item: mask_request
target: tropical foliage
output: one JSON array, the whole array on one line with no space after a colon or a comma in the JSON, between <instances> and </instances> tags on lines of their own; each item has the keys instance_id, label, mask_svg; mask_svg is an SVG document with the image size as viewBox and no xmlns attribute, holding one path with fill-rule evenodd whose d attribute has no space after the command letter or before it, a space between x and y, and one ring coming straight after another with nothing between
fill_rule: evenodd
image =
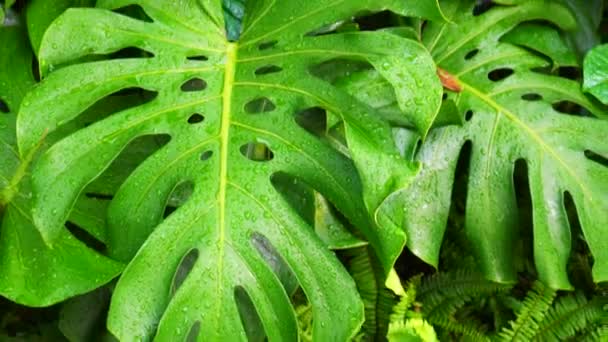
<instances>
[{"instance_id":1,"label":"tropical foliage","mask_svg":"<svg viewBox=\"0 0 608 342\"><path fill-rule=\"evenodd\" d=\"M351 0L347 1L203 0L31 0L0 2L0 196L0 326L0 339L11 341L205 341L212 340L291 341L442 341L447 340L554 341L608 339L608 179L608 55L602 1L562 0Z\"/></svg>"}]
</instances>

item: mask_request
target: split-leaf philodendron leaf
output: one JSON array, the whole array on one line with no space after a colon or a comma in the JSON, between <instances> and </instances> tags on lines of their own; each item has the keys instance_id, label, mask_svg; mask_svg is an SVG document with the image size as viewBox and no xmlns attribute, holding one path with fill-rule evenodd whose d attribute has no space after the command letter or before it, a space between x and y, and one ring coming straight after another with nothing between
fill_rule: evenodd
<instances>
[{"instance_id":1,"label":"split-leaf philodendron leaf","mask_svg":"<svg viewBox=\"0 0 608 342\"><path fill-rule=\"evenodd\" d=\"M608 105L608 45L600 45L590 51L585 58L584 63L584 82L583 86L585 91L593 95L603 103Z\"/></svg>"},{"instance_id":2,"label":"split-leaf philodendron leaf","mask_svg":"<svg viewBox=\"0 0 608 342\"><path fill-rule=\"evenodd\" d=\"M447 127L431 131L416 159L425 166L410 189L404 193L405 203L404 225L408 237L407 246L429 264L437 264L451 204L451 190L456 168L463 146L470 142L470 157L466 203L465 229L486 277L501 282L514 282L517 278L514 260L521 233L514 183L514 172L517 161L525 161L533 212L533 245L535 266L542 281L554 288L570 289L567 266L571 251L573 231L566 210L566 198L569 194L573 200L584 236L594 257L593 276L596 281L608 281L608 251L604 231L608 225L608 169L592 156L608 156L608 144L604 136L608 130L605 108L582 93L578 82L547 72L563 65L542 56L554 57L571 64L571 57L565 57L563 43L558 39L535 46L522 41L531 27L528 21L549 21L565 29L571 29L575 22L567 8L543 1L494 1L508 5L498 5L479 15L473 15L474 2L461 0L442 2L442 9L452 23L429 23L423 33L423 42L432 54L437 65L448 72L463 90L459 92L450 92L447 101L454 101L467 120L463 127ZM365 88L375 90L364 96L383 100L378 102L384 112L391 112L386 93L374 93L384 81L372 75L359 75L345 87L355 94ZM586 109L574 114L561 112L576 104ZM587 82L590 91L601 89L601 82ZM548 37L549 31L535 31Z\"/></svg>"},{"instance_id":3,"label":"split-leaf philodendron leaf","mask_svg":"<svg viewBox=\"0 0 608 342\"><path fill-rule=\"evenodd\" d=\"M122 265L105 257L89 248L64 229L58 235L53 248L47 246L36 229L31 215L32 195L30 173L35 154L31 153L20 158L17 149L15 129L18 108L23 97L34 84L31 66L33 56L23 27L0 27L0 100L2 104L0 111L0 215L2 215L0 235L0 294L16 302L30 306L48 306L72 296L90 291L110 281L123 269ZM71 215L70 220L81 222L99 219L77 209L85 204L80 200L76 210ZM92 228L90 234L99 235Z\"/></svg>"},{"instance_id":4,"label":"split-leaf philodendron leaf","mask_svg":"<svg viewBox=\"0 0 608 342\"><path fill-rule=\"evenodd\" d=\"M108 329L122 340L158 338L180 340L188 336L204 340L246 340L247 332L238 316L245 311L258 313L269 340L297 340L297 324L287 291L270 265L279 262L287 265L313 306L315 341L345 340L354 334L362 323L363 307L352 279L275 187L275 181L291 177L310 185L328 200L366 236L387 273L407 238L384 203L391 193L405 191L419 166L400 158L392 140L390 126L371 108L314 75L315 66L331 60L354 60L369 63L391 83L401 108L421 135L427 135L441 104L441 87L431 57L421 44L388 32L357 32L314 35L315 30L364 12L388 9L400 14L443 20L436 1L377 0L317 1L248 1L239 41L227 40L220 1L98 0L98 9L70 9L52 23L44 36L38 53L44 81L24 99L18 121L19 150L22 156L30 155L45 132L52 132L75 119L89 107L116 92L137 87L153 94L146 102L115 113L59 141L42 155L33 173L34 202L33 219L47 244L55 246L77 197L134 139L152 135L170 136L170 141L138 166L115 194L108 211L108 245L111 256L130 263L116 285L108 318ZM298 113L315 107L341 116L352 161L298 124ZM167 203L176 191L190 196L172 213Z\"/></svg>"}]
</instances>

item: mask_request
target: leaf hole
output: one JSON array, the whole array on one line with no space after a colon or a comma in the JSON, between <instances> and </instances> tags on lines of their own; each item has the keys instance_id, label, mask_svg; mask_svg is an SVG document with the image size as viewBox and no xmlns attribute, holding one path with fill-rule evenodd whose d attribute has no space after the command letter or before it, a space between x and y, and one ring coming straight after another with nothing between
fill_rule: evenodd
<instances>
[{"instance_id":1,"label":"leaf hole","mask_svg":"<svg viewBox=\"0 0 608 342\"><path fill-rule=\"evenodd\" d=\"M108 96L130 96L138 98L136 104L128 107L122 107L124 108L120 110L122 110L141 105L151 101L158 96L158 92L154 91L150 91L142 88L134 87L125 88L117 91ZM126 102L133 102L131 101L123 101Z\"/></svg>"},{"instance_id":2,"label":"leaf hole","mask_svg":"<svg viewBox=\"0 0 608 342\"><path fill-rule=\"evenodd\" d=\"M190 124L195 124L200 123L204 121L204 116L198 113L194 113L188 118L187 122Z\"/></svg>"},{"instance_id":3,"label":"leaf hole","mask_svg":"<svg viewBox=\"0 0 608 342\"><path fill-rule=\"evenodd\" d=\"M584 153L585 157L605 167L608 167L608 158L592 151L590 150L585 150Z\"/></svg>"},{"instance_id":4,"label":"leaf hole","mask_svg":"<svg viewBox=\"0 0 608 342\"><path fill-rule=\"evenodd\" d=\"M167 134L152 134L140 136L130 141L128 145L124 147L120 154L114 159L110 165L87 189L85 193L86 197L100 199L111 200L113 196L105 194L105 191L97 191L95 184L103 184L103 189L108 188L113 189L109 191L116 191L129 175L145 160L170 142L171 136Z\"/></svg>"},{"instance_id":5,"label":"leaf hole","mask_svg":"<svg viewBox=\"0 0 608 342\"><path fill-rule=\"evenodd\" d=\"M443 101L447 100L449 95L445 92L444 92L442 96L442 101Z\"/></svg>"},{"instance_id":6,"label":"leaf hole","mask_svg":"<svg viewBox=\"0 0 608 342\"><path fill-rule=\"evenodd\" d=\"M10 110L7 103L4 100L0 99L0 112L5 113L9 113L10 111Z\"/></svg>"},{"instance_id":7,"label":"leaf hole","mask_svg":"<svg viewBox=\"0 0 608 342\"><path fill-rule=\"evenodd\" d=\"M199 252L197 248L192 248L183 256L175 272L172 283L170 293L172 298L181 286L187 277L191 272L199 256Z\"/></svg>"},{"instance_id":8,"label":"leaf hole","mask_svg":"<svg viewBox=\"0 0 608 342\"><path fill-rule=\"evenodd\" d=\"M477 49L475 49L470 51L465 55L464 59L466 60L469 60L476 56L479 52L481 50Z\"/></svg>"},{"instance_id":9,"label":"leaf hole","mask_svg":"<svg viewBox=\"0 0 608 342\"><path fill-rule=\"evenodd\" d=\"M488 77L491 81L496 82L503 80L514 74L514 70L510 68L501 68L492 71L488 73Z\"/></svg>"},{"instance_id":10,"label":"leaf hole","mask_svg":"<svg viewBox=\"0 0 608 342\"><path fill-rule=\"evenodd\" d=\"M82 228L74 223L69 221L64 225L72 235L77 239L83 243L88 247L98 252L103 253L106 249L106 245L86 230Z\"/></svg>"},{"instance_id":11,"label":"leaf hole","mask_svg":"<svg viewBox=\"0 0 608 342\"><path fill-rule=\"evenodd\" d=\"M465 119L466 121L470 121L472 119L474 112L471 110L467 110L469 111L466 111L465 115Z\"/></svg>"},{"instance_id":12,"label":"leaf hole","mask_svg":"<svg viewBox=\"0 0 608 342\"><path fill-rule=\"evenodd\" d=\"M354 21L358 27L360 31L377 31L383 29L397 26L399 21L405 19L404 17L398 16L394 13L387 10L378 12L367 15L357 16ZM335 27L333 31L340 31L339 28L348 24L352 25L350 21L334 23Z\"/></svg>"},{"instance_id":13,"label":"leaf hole","mask_svg":"<svg viewBox=\"0 0 608 342\"><path fill-rule=\"evenodd\" d=\"M489 0L478 0L476 3L475 7L473 8L473 12L472 12L474 16L478 16L483 14L490 10L491 8L495 6L495 2L494 4L493 1Z\"/></svg>"},{"instance_id":14,"label":"leaf hole","mask_svg":"<svg viewBox=\"0 0 608 342\"><path fill-rule=\"evenodd\" d=\"M531 257L534 249L533 242L533 210L532 199L530 190L528 165L526 160L522 158L515 160L512 176L512 180L515 193L515 197L518 213L519 225L522 231L522 236L523 250L526 255Z\"/></svg>"},{"instance_id":15,"label":"leaf hole","mask_svg":"<svg viewBox=\"0 0 608 342\"><path fill-rule=\"evenodd\" d=\"M189 56L188 55L187 60L196 61L208 61L208 57L204 55L197 55L193 56Z\"/></svg>"},{"instance_id":16,"label":"leaf hole","mask_svg":"<svg viewBox=\"0 0 608 342\"><path fill-rule=\"evenodd\" d=\"M343 58L336 58L309 66L308 70L311 75L334 85L338 81L355 73L361 71L375 69L368 61L360 61Z\"/></svg>"},{"instance_id":17,"label":"leaf hole","mask_svg":"<svg viewBox=\"0 0 608 342\"><path fill-rule=\"evenodd\" d=\"M566 191L563 194L564 205L571 233L571 252L569 258L567 267L569 279L576 288L593 288L595 284L593 278L592 273L593 259L587 242L584 237L584 233L580 221L579 213L574 200L570 192Z\"/></svg>"},{"instance_id":18,"label":"leaf hole","mask_svg":"<svg viewBox=\"0 0 608 342\"><path fill-rule=\"evenodd\" d=\"M522 100L534 102L543 100L543 99L542 95L535 93L529 93L521 96Z\"/></svg>"},{"instance_id":19,"label":"leaf hole","mask_svg":"<svg viewBox=\"0 0 608 342\"><path fill-rule=\"evenodd\" d=\"M32 58L31 68L32 70L32 74L36 82L40 82L41 80L40 70L39 65L38 58L34 57L35 58Z\"/></svg>"},{"instance_id":20,"label":"leaf hole","mask_svg":"<svg viewBox=\"0 0 608 342\"><path fill-rule=\"evenodd\" d=\"M201 161L205 161L209 159L210 159L213 154L213 151L209 150L205 151L206 152L201 153L200 158Z\"/></svg>"},{"instance_id":21,"label":"leaf hole","mask_svg":"<svg viewBox=\"0 0 608 342\"><path fill-rule=\"evenodd\" d=\"M260 97L250 101L246 103L244 108L247 113L251 114L255 114L267 112L270 112L276 109L276 105L267 97Z\"/></svg>"},{"instance_id":22,"label":"leaf hole","mask_svg":"<svg viewBox=\"0 0 608 342\"><path fill-rule=\"evenodd\" d=\"M266 340L266 334L262 322L251 298L245 289L241 286L236 286L234 290L234 295L242 325L247 337L247 340L251 342L261 342Z\"/></svg>"},{"instance_id":23,"label":"leaf hole","mask_svg":"<svg viewBox=\"0 0 608 342\"><path fill-rule=\"evenodd\" d=\"M300 111L295 114L295 120L298 125L303 128L307 131L316 136L321 136L325 134L327 127L327 115L325 109L318 107L312 107Z\"/></svg>"},{"instance_id":24,"label":"leaf hole","mask_svg":"<svg viewBox=\"0 0 608 342\"><path fill-rule=\"evenodd\" d=\"M581 69L577 67L567 66L561 66L563 67L559 67L556 71L556 74L561 77L567 78L573 80L579 80L581 77Z\"/></svg>"},{"instance_id":25,"label":"leaf hole","mask_svg":"<svg viewBox=\"0 0 608 342\"><path fill-rule=\"evenodd\" d=\"M274 65L266 65L256 69L255 74L256 75L261 76L259 75L264 75L281 72L283 70L281 67Z\"/></svg>"},{"instance_id":26,"label":"leaf hole","mask_svg":"<svg viewBox=\"0 0 608 342\"><path fill-rule=\"evenodd\" d=\"M254 161L263 162L269 161L274 158L274 154L270 148L265 143L261 142L251 142L241 146L240 149L241 154L250 160Z\"/></svg>"},{"instance_id":27,"label":"leaf hole","mask_svg":"<svg viewBox=\"0 0 608 342\"><path fill-rule=\"evenodd\" d=\"M203 79L199 78L193 78L183 83L180 89L185 92L192 92L201 91L207 88L207 84Z\"/></svg>"},{"instance_id":28,"label":"leaf hole","mask_svg":"<svg viewBox=\"0 0 608 342\"><path fill-rule=\"evenodd\" d=\"M183 181L176 185L172 191L167 198L167 201L163 215L163 218L167 218L169 216L176 210L186 202L194 191L194 183L190 181Z\"/></svg>"},{"instance_id":29,"label":"leaf hole","mask_svg":"<svg viewBox=\"0 0 608 342\"><path fill-rule=\"evenodd\" d=\"M269 240L262 234L255 232L251 236L251 242L252 244L267 264L272 270L280 281L287 294L290 295L297 289L298 285L297 279L288 264L284 260Z\"/></svg>"},{"instance_id":30,"label":"leaf hole","mask_svg":"<svg viewBox=\"0 0 608 342\"><path fill-rule=\"evenodd\" d=\"M154 54L146 50L136 47L128 47L106 55L101 55L108 59L119 59L140 58L153 58Z\"/></svg>"},{"instance_id":31,"label":"leaf hole","mask_svg":"<svg viewBox=\"0 0 608 342\"><path fill-rule=\"evenodd\" d=\"M451 210L460 214L466 214L466 205L468 189L470 165L472 150L472 141L466 141L463 145L459 153L456 165L452 194L451 195Z\"/></svg>"},{"instance_id":32,"label":"leaf hole","mask_svg":"<svg viewBox=\"0 0 608 342\"><path fill-rule=\"evenodd\" d=\"M154 22L154 20L149 16L147 14L143 8L139 5L127 5L129 6L122 7L118 9L114 10L114 12L130 17L134 19L139 20L150 23Z\"/></svg>"},{"instance_id":33,"label":"leaf hole","mask_svg":"<svg viewBox=\"0 0 608 342\"><path fill-rule=\"evenodd\" d=\"M201 321L197 320L198 321L195 321L190 329L185 341L188 342L196 342L200 333L201 327Z\"/></svg>"},{"instance_id":34,"label":"leaf hole","mask_svg":"<svg viewBox=\"0 0 608 342\"><path fill-rule=\"evenodd\" d=\"M275 47L278 42L277 40L273 40L271 41L263 42L260 44L259 44L258 48L260 51L270 49L274 47Z\"/></svg>"},{"instance_id":35,"label":"leaf hole","mask_svg":"<svg viewBox=\"0 0 608 342\"><path fill-rule=\"evenodd\" d=\"M586 114L586 110L581 106L576 103L570 101L564 100L566 101L555 102L557 103L552 104L553 109L558 112L565 114L571 115L575 115L577 116Z\"/></svg>"},{"instance_id":36,"label":"leaf hole","mask_svg":"<svg viewBox=\"0 0 608 342\"><path fill-rule=\"evenodd\" d=\"M87 192L85 195L88 199L89 198L101 200L105 200L109 201L113 199L113 195L100 193Z\"/></svg>"}]
</instances>

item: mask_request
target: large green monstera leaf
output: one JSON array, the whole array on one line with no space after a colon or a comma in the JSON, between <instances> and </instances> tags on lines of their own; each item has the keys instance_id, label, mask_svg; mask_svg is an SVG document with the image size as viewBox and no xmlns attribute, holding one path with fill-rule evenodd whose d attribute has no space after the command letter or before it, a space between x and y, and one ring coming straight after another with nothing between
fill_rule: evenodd
<instances>
[{"instance_id":1,"label":"large green monstera leaf","mask_svg":"<svg viewBox=\"0 0 608 342\"><path fill-rule=\"evenodd\" d=\"M533 245L535 263L540 279L554 288L566 289L571 287L567 276L567 264L571 249L573 232L566 211L565 197L569 194L575 204L583 234L594 257L593 276L596 281L608 281L608 245L605 238L608 228L608 170L596 156L607 157L608 145L604 136L608 130L605 108L585 96L580 89L580 82L557 76L556 67L574 66L573 59L555 27L541 24L544 19L568 30L575 22L566 8L543 1L495 1L496 5L483 14L474 13L475 1L446 1L441 7L452 23L431 23L424 28L423 40L439 67L447 71L445 83L454 89L445 100L453 101L467 121L462 128L453 126L432 130L416 157L423 167L412 187L403 193L405 208L403 224L408 236L407 246L425 261L436 266L452 200L451 188L455 180L455 172L463 147L470 144L470 161L468 167L465 230L486 277L501 282L516 281L515 257L521 235L514 181L514 170L518 161L525 161L533 212ZM350 93L359 94L384 113L390 113L395 101L386 96L386 81L369 72L352 78L345 86ZM575 104L586 109L573 114L561 112ZM531 45L531 37L543 37L542 43Z\"/></svg>"},{"instance_id":2,"label":"large green monstera leaf","mask_svg":"<svg viewBox=\"0 0 608 342\"><path fill-rule=\"evenodd\" d=\"M392 85L402 110L422 135L426 135L441 105L441 87L431 57L421 44L387 32L332 33L331 24L366 12L387 9L403 14L442 20L436 1L373 0L343 1L247 1L241 36L237 43L227 41L220 1L97 1L99 9L69 9L48 28L38 51L44 81L23 101L18 122L19 148L21 155L29 155L45 132L52 132L75 119L87 108L113 93L138 90L152 93L149 100L113 114L61 140L43 154L33 174L34 200L33 218L46 242L54 246L79 193L114 161L125 147L137 138L159 135L171 137L169 142L140 164L115 194L108 211L109 249L113 257L130 262L116 286L109 314L108 327L121 340L159 339L244 340L248 335L239 318L258 315L269 340L297 340L296 319L289 298L291 287L281 284L282 275L273 273L279 263L287 266L313 306L315 340L347 340L360 326L364 311L352 279L275 187L289 178L306 183L325 197L368 238L387 273L405 243L405 234L382 210L386 197L409 186L418 166L400 158L391 137L390 127L374 110L313 75L318 64L354 60L375 67ZM300 117L329 110L343 119L350 160L299 123ZM168 204L176 193L186 194L175 211Z\"/></svg>"},{"instance_id":3,"label":"large green monstera leaf","mask_svg":"<svg viewBox=\"0 0 608 342\"><path fill-rule=\"evenodd\" d=\"M110 281L123 269L122 265L103 256L85 245L66 230L61 231L53 248L47 246L36 229L31 215L32 199L31 181L29 173L35 157L34 152L19 159L15 134L16 112L23 97L34 84L31 66L33 55L29 46L25 32L22 27L0 27L0 110L0 290L0 294L16 302L31 306L47 306L75 295L87 292ZM87 212L84 208L100 208L94 200L80 199L70 218L71 222L88 223L85 228L103 241L103 224L95 224L101 218L93 212Z\"/></svg>"},{"instance_id":4,"label":"large green monstera leaf","mask_svg":"<svg viewBox=\"0 0 608 342\"><path fill-rule=\"evenodd\" d=\"M523 21L548 20L565 29L572 28L573 19L565 8L542 1L496 1L510 6L497 6L475 18L471 1L452 1L444 6L455 23L468 22L455 29L449 25L429 25L423 39L438 65L456 77L463 90L452 97L461 111L467 114L468 122L463 129L448 129L437 131L421 153L420 161L428 167L412 194L420 191L426 185L451 183L460 149L468 141L472 142L466 204L466 231L477 253L484 272L490 278L501 281L516 281L516 273L512 260L518 237L518 217L513 181L514 164L520 159L526 162L533 212L533 243L535 264L541 280L555 288L570 288L566 268L571 248L571 226L565 208L566 192L571 196L576 207L583 234L595 259L593 274L596 281L608 281L608 245L604 237L608 228L608 169L588 156L589 152L606 156L608 145L603 137L608 128L608 122L593 117L606 118L606 112L583 95L578 82L541 72L552 65L546 59L521 46L501 42L501 37ZM427 232L432 235L445 224L450 197L446 193L430 198L428 203L409 208L412 213L428 204L430 208L422 211L434 215L429 221L434 229ZM564 100L584 107L590 115L563 113Z\"/></svg>"}]
</instances>

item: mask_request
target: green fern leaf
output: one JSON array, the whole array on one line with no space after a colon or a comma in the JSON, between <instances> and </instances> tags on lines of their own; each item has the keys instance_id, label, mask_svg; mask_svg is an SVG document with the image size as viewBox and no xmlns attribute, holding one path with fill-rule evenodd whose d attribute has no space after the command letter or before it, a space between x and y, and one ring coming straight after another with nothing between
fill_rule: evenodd
<instances>
[{"instance_id":1,"label":"green fern leaf","mask_svg":"<svg viewBox=\"0 0 608 342\"><path fill-rule=\"evenodd\" d=\"M504 328L499 334L502 340L509 341L528 341L532 340L540 328L542 322L546 317L556 295L556 291L546 286L539 282L535 282L532 289L528 293L522 304L521 309L517 312L515 321L510 321L510 328Z\"/></svg>"},{"instance_id":2,"label":"green fern leaf","mask_svg":"<svg viewBox=\"0 0 608 342\"><path fill-rule=\"evenodd\" d=\"M368 247L360 247L362 248L353 249L346 252L351 258L348 263L349 272L355 281L359 294L363 300L365 311L365 319L360 334L364 340L376 340L387 335L392 309L396 302L396 298L392 291L385 287L384 280L384 274L372 250Z\"/></svg>"},{"instance_id":3,"label":"green fern leaf","mask_svg":"<svg viewBox=\"0 0 608 342\"><path fill-rule=\"evenodd\" d=\"M540 341L563 341L575 337L577 333L585 330L590 326L604 322L608 319L608 298L596 297L588 301L584 295L580 292L559 298L547 313L546 318L539 324L539 329L533 339Z\"/></svg>"},{"instance_id":4,"label":"green fern leaf","mask_svg":"<svg viewBox=\"0 0 608 342\"><path fill-rule=\"evenodd\" d=\"M487 340L482 326L473 319L459 320L455 319L455 313L465 305L473 300L509 291L510 287L505 285L486 281L480 274L464 269L451 272L441 273L425 278L418 290L418 299L422 304L422 313L429 322L448 331L464 335L477 340Z\"/></svg>"}]
</instances>

